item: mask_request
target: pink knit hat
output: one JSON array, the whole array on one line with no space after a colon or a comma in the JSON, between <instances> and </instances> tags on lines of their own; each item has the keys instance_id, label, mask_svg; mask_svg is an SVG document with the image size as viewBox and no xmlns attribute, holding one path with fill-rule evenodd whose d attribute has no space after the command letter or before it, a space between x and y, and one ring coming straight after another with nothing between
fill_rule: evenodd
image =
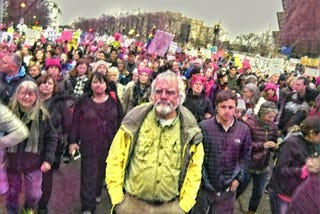
<instances>
[{"instance_id":1,"label":"pink knit hat","mask_svg":"<svg viewBox=\"0 0 320 214\"><path fill-rule=\"evenodd\" d=\"M47 60L46 58L45 65L45 69L47 69L51 66L57 66L61 72L61 68L60 59L58 58L48 58Z\"/></svg>"},{"instance_id":2,"label":"pink knit hat","mask_svg":"<svg viewBox=\"0 0 320 214\"><path fill-rule=\"evenodd\" d=\"M276 85L272 83L269 83L269 82L265 84L264 92L265 91L266 91L270 89L274 90L275 92L277 88L277 85Z\"/></svg>"},{"instance_id":3,"label":"pink knit hat","mask_svg":"<svg viewBox=\"0 0 320 214\"><path fill-rule=\"evenodd\" d=\"M152 75L153 71L149 68L145 68L141 69L138 69L138 71L139 75L143 73L148 73L146 74L150 77L152 77Z\"/></svg>"},{"instance_id":4,"label":"pink knit hat","mask_svg":"<svg viewBox=\"0 0 320 214\"><path fill-rule=\"evenodd\" d=\"M192 78L190 84L191 88L196 82L201 82L204 87L205 85L206 80L205 77L198 75L192 75Z\"/></svg>"}]
</instances>

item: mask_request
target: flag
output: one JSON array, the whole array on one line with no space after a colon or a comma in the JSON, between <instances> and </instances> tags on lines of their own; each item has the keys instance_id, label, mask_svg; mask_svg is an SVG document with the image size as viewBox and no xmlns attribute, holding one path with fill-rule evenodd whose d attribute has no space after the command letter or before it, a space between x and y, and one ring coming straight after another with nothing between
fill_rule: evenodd
<instances>
[{"instance_id":1,"label":"flag","mask_svg":"<svg viewBox=\"0 0 320 214\"><path fill-rule=\"evenodd\" d=\"M156 32L156 28L154 25L153 27L149 33L148 36L146 44L146 48L148 51L149 46L150 46L154 36Z\"/></svg>"},{"instance_id":2,"label":"flag","mask_svg":"<svg viewBox=\"0 0 320 214\"><path fill-rule=\"evenodd\" d=\"M281 54L290 56L292 51L292 48L288 46L282 46L281 49Z\"/></svg>"}]
</instances>

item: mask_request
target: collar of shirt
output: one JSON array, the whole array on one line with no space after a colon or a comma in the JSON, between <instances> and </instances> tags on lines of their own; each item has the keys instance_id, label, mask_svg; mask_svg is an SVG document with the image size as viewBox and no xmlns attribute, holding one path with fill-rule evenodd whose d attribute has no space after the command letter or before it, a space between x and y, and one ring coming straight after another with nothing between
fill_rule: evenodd
<instances>
[{"instance_id":1,"label":"collar of shirt","mask_svg":"<svg viewBox=\"0 0 320 214\"><path fill-rule=\"evenodd\" d=\"M158 118L156 115L155 111L154 109L153 113L155 117L155 118L160 126L163 128L166 127L170 127L174 125L178 120L179 116L179 111L177 111L178 113L176 117L172 119L167 119L169 120Z\"/></svg>"},{"instance_id":2,"label":"collar of shirt","mask_svg":"<svg viewBox=\"0 0 320 214\"><path fill-rule=\"evenodd\" d=\"M221 122L217 115L216 116L216 120L220 125L221 123L221 125L225 131L226 133L229 129L229 128L233 126L233 125L235 121L233 116L232 121L230 124L231 125L226 126Z\"/></svg>"},{"instance_id":3,"label":"collar of shirt","mask_svg":"<svg viewBox=\"0 0 320 214\"><path fill-rule=\"evenodd\" d=\"M21 66L19 71L16 75L12 76L9 76L5 75L5 77L8 84L13 78L18 77L23 77L25 74L25 68L22 66Z\"/></svg>"}]
</instances>

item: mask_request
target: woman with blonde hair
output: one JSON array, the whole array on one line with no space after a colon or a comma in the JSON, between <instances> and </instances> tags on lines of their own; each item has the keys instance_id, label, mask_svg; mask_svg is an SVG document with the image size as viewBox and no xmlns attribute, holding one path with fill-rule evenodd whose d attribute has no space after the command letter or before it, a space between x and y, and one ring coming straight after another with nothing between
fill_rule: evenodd
<instances>
[{"instance_id":1,"label":"woman with blonde hair","mask_svg":"<svg viewBox=\"0 0 320 214\"><path fill-rule=\"evenodd\" d=\"M50 120L49 114L45 107L41 103L39 95L39 90L36 84L31 81L23 81L18 87L9 106L11 109L29 129L30 136L18 145L11 147L7 149L7 156L8 164L7 169L9 185L9 190L6 196L6 204L8 213L18 213L19 203L19 194L22 189L20 184L24 183L25 197L25 201L24 206L25 212L33 212L36 208L42 193L41 191L42 173L45 173L50 170L55 158L55 154L57 138L56 132Z\"/></svg>"},{"instance_id":2,"label":"woman with blonde hair","mask_svg":"<svg viewBox=\"0 0 320 214\"><path fill-rule=\"evenodd\" d=\"M152 74L153 72L152 70L148 68L143 68L145 69L139 69L138 72L138 81L133 84L128 85L126 90L123 96L123 109L126 114L136 106L140 105L140 104L149 102L149 98L151 91Z\"/></svg>"}]
</instances>

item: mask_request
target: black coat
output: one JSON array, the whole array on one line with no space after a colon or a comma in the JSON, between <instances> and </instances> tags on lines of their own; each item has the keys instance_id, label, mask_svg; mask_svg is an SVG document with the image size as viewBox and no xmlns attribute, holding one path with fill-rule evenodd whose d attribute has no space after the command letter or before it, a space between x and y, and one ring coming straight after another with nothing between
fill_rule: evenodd
<instances>
[{"instance_id":1,"label":"black coat","mask_svg":"<svg viewBox=\"0 0 320 214\"><path fill-rule=\"evenodd\" d=\"M71 109L69 105L70 96L60 93L61 94L56 94L49 99L49 100L45 101L45 105L46 107L50 113L50 117L53 124L57 132L60 139L61 139L63 135L70 132L71 131L72 123L72 113Z\"/></svg>"},{"instance_id":2,"label":"black coat","mask_svg":"<svg viewBox=\"0 0 320 214\"><path fill-rule=\"evenodd\" d=\"M192 90L190 89L187 94L185 102L182 104L191 111L197 120L197 122L200 122L205 119L204 117L205 113L209 113L213 116L214 112L210 99L206 97L204 92L199 95L193 95Z\"/></svg>"},{"instance_id":3,"label":"black coat","mask_svg":"<svg viewBox=\"0 0 320 214\"><path fill-rule=\"evenodd\" d=\"M41 119L43 114L39 113L39 133L38 152L37 154L24 152L24 148L28 139L21 143L17 145L17 152L13 153L7 153L8 161L7 171L11 172L31 172L40 169L41 164L45 161L52 165L55 160L55 153L57 145L58 137L57 133L50 119L51 118Z\"/></svg>"}]
</instances>

